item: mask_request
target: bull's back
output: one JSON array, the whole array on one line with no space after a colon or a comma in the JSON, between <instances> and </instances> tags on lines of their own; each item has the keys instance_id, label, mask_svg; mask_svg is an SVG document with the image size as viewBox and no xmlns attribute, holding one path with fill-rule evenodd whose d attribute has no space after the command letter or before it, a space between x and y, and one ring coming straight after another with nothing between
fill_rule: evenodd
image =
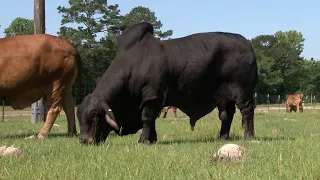
<instances>
[{"instance_id":1,"label":"bull's back","mask_svg":"<svg viewBox=\"0 0 320 180\"><path fill-rule=\"evenodd\" d=\"M171 45L169 56L175 69L173 77L178 77L176 80L176 88L172 88L169 94L169 104L176 104L181 109L186 112L191 116L198 118L211 111L217 103L217 95L219 95L236 100L236 95L232 92L234 88L243 88L238 92L246 92L248 96L252 94L254 89L257 77L257 66L255 56L253 50L249 41L239 34L214 32L212 33L201 33L170 41L164 42Z\"/></svg>"},{"instance_id":2,"label":"bull's back","mask_svg":"<svg viewBox=\"0 0 320 180\"><path fill-rule=\"evenodd\" d=\"M45 88L49 86L52 81L57 80L70 71L74 71L76 64L73 57L77 55L76 49L72 46L70 42L64 39L49 35L26 35L22 36L16 36L16 37L0 39L0 96L10 96L10 94L15 94L20 92L29 91L34 89L45 90Z\"/></svg>"}]
</instances>

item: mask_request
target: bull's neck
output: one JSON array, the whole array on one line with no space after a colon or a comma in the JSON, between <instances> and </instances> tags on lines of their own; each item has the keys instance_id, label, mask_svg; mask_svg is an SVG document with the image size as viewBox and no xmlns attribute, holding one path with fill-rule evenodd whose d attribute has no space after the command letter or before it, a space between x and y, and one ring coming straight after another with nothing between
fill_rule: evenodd
<instances>
[{"instance_id":1,"label":"bull's neck","mask_svg":"<svg viewBox=\"0 0 320 180\"><path fill-rule=\"evenodd\" d=\"M124 85L125 82L124 82L122 73L118 71L119 72L111 72L109 71L104 74L99 81L94 92L96 94L103 100L109 103L111 103L121 91L123 89Z\"/></svg>"}]
</instances>

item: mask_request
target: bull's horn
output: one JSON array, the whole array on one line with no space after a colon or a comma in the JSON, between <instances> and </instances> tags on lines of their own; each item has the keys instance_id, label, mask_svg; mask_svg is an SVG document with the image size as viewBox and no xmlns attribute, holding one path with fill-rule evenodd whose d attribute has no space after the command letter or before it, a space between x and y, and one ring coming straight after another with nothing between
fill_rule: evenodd
<instances>
[{"instance_id":1,"label":"bull's horn","mask_svg":"<svg viewBox=\"0 0 320 180\"><path fill-rule=\"evenodd\" d=\"M105 115L106 119L106 122L115 129L118 130L119 130L119 128L117 124L114 120L110 118L108 114Z\"/></svg>"}]
</instances>

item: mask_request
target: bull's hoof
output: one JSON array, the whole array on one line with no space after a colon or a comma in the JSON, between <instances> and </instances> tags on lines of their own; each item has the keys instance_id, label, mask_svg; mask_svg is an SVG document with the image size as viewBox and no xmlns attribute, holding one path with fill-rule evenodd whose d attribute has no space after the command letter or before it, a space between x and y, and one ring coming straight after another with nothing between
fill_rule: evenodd
<instances>
[{"instance_id":1,"label":"bull's hoof","mask_svg":"<svg viewBox=\"0 0 320 180\"><path fill-rule=\"evenodd\" d=\"M49 132L47 131L41 131L37 136L38 139L44 139L48 137Z\"/></svg>"},{"instance_id":2,"label":"bull's hoof","mask_svg":"<svg viewBox=\"0 0 320 180\"><path fill-rule=\"evenodd\" d=\"M144 138L145 139L140 138L138 141L138 143L145 144L149 144L150 143L149 140Z\"/></svg>"},{"instance_id":3,"label":"bull's hoof","mask_svg":"<svg viewBox=\"0 0 320 180\"><path fill-rule=\"evenodd\" d=\"M252 132L245 132L244 135L245 139L253 139L254 137L254 133Z\"/></svg>"},{"instance_id":4,"label":"bull's hoof","mask_svg":"<svg viewBox=\"0 0 320 180\"><path fill-rule=\"evenodd\" d=\"M68 137L73 137L78 136L77 133L78 132L69 132L65 135Z\"/></svg>"},{"instance_id":5,"label":"bull's hoof","mask_svg":"<svg viewBox=\"0 0 320 180\"><path fill-rule=\"evenodd\" d=\"M38 134L37 139L43 139L47 138L47 135L44 135Z\"/></svg>"},{"instance_id":6,"label":"bull's hoof","mask_svg":"<svg viewBox=\"0 0 320 180\"><path fill-rule=\"evenodd\" d=\"M221 135L217 138L220 140L228 140L229 138L229 134L223 134L225 135Z\"/></svg>"},{"instance_id":7,"label":"bull's hoof","mask_svg":"<svg viewBox=\"0 0 320 180\"><path fill-rule=\"evenodd\" d=\"M157 137L150 137L149 140L150 143L152 144L157 142Z\"/></svg>"},{"instance_id":8,"label":"bull's hoof","mask_svg":"<svg viewBox=\"0 0 320 180\"><path fill-rule=\"evenodd\" d=\"M157 142L157 138L153 139L149 138L151 139L141 138L138 140L138 143L145 144L153 144Z\"/></svg>"},{"instance_id":9,"label":"bull's hoof","mask_svg":"<svg viewBox=\"0 0 320 180\"><path fill-rule=\"evenodd\" d=\"M255 136L251 135L249 136L244 136L244 138L250 140L255 139Z\"/></svg>"}]
</instances>

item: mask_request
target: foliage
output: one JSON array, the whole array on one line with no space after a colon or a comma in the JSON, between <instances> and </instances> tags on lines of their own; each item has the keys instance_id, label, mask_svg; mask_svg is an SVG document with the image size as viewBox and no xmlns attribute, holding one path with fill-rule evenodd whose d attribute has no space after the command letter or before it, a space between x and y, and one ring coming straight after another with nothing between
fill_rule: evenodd
<instances>
[{"instance_id":1,"label":"foliage","mask_svg":"<svg viewBox=\"0 0 320 180\"><path fill-rule=\"evenodd\" d=\"M14 19L9 26L9 27L4 30L5 37L11 37L20 35L33 34L34 34L34 29L33 20L28 19L20 17Z\"/></svg>"},{"instance_id":2,"label":"foliage","mask_svg":"<svg viewBox=\"0 0 320 180\"><path fill-rule=\"evenodd\" d=\"M162 25L161 21L157 19L154 12L151 11L147 8L140 6L132 9L132 11L125 15L120 15L119 5L108 5L105 0L90 1L74 0L69 0L70 7L58 7L58 12L62 14L61 27L59 33L58 31L59 36L64 37L68 39L75 44L81 55L83 63L83 71L86 83L95 83L108 67L110 63L115 57L117 44L117 38L125 28L134 23L145 21L152 23L155 27L155 34L162 38L166 38L172 35L172 30L170 30L163 32L160 29Z\"/></svg>"},{"instance_id":3,"label":"foliage","mask_svg":"<svg viewBox=\"0 0 320 180\"><path fill-rule=\"evenodd\" d=\"M308 86L306 89L306 81L310 81L304 78L310 78L310 73L308 74L305 72L310 72L311 69L305 69L312 67L307 64L311 61L304 59L301 55L303 48L304 44L304 40L302 33L294 30L284 31L278 31L272 35L260 35L252 39L251 40L254 49L256 54L258 65L259 78L259 82L256 88L256 92L262 94L268 93L271 94L277 94L283 97L288 94L292 94L298 91L306 92L310 92L310 90L315 90L314 87Z\"/></svg>"},{"instance_id":4,"label":"foliage","mask_svg":"<svg viewBox=\"0 0 320 180\"><path fill-rule=\"evenodd\" d=\"M102 33L106 32L108 28L116 25L120 18L118 7L118 5L107 5L105 0L90 1L74 0L69 0L70 7L58 7L58 12L62 14L61 27L57 35L68 39L75 44L81 55L83 63L83 71L85 79L85 82L93 83L99 78L108 66L110 59L114 58L115 53L112 42L108 41L105 37L99 37ZM72 24L78 25L77 28L66 26Z\"/></svg>"},{"instance_id":5,"label":"foliage","mask_svg":"<svg viewBox=\"0 0 320 180\"><path fill-rule=\"evenodd\" d=\"M259 82L256 88L257 93L264 92L262 93L276 94L278 90L283 82L283 78L279 69L277 66L277 63L275 57L273 56L273 52L276 48L276 38L272 35L261 35L256 37L251 40L256 55L258 66L258 74Z\"/></svg>"},{"instance_id":6,"label":"foliage","mask_svg":"<svg viewBox=\"0 0 320 180\"><path fill-rule=\"evenodd\" d=\"M164 39L170 37L173 33L173 31L172 30L168 30L164 32L161 31L161 29L163 25L160 20L159 21L155 15L155 12L152 11L148 8L140 6L133 8L130 12L123 17L123 20L121 25L124 27L127 27L131 25L139 22L143 22L145 21L151 23L154 27L154 35L159 38Z\"/></svg>"},{"instance_id":7,"label":"foliage","mask_svg":"<svg viewBox=\"0 0 320 180\"><path fill-rule=\"evenodd\" d=\"M163 24L157 17L155 13L147 7L139 6L132 8L130 12L126 14L120 14L120 10L118 4L109 4L104 0L89 1L79 0L69 0L69 7L64 7L60 6L56 8L62 16L61 25L58 35L71 41L79 51L82 58L84 83L89 84L95 84L105 71L116 55L117 45L117 39L124 29L133 24L146 21L150 23L154 26L155 36L161 39L170 39L173 33L173 30L163 30ZM262 34L251 39L252 44L257 57L258 69L258 83L255 90L256 93L260 94L281 95L281 97L298 92L318 95L317 92L320 87L320 64L313 59L306 59L300 55L304 48L304 38L302 33L295 30L290 30L286 31L278 31L273 34ZM17 17L4 32L6 37L24 34L33 34L33 21L28 19Z\"/></svg>"}]
</instances>

